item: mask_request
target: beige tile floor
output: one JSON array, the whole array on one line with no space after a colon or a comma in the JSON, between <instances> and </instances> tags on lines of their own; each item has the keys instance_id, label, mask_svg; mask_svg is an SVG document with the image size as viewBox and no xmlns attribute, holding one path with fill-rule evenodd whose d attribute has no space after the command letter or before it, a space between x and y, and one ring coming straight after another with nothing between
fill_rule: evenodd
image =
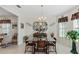
<instances>
[{"instance_id":1,"label":"beige tile floor","mask_svg":"<svg viewBox=\"0 0 79 59\"><path fill-rule=\"evenodd\" d=\"M15 46L11 46L4 48L0 48L0 54L19 54L24 53L24 48L20 46L21 47L17 46L13 45Z\"/></svg>"},{"instance_id":2,"label":"beige tile floor","mask_svg":"<svg viewBox=\"0 0 79 59\"><path fill-rule=\"evenodd\" d=\"M16 45L12 45L6 48L0 48L0 54L24 54L24 45L19 45L21 46ZM57 54L71 54L70 51L71 48L68 47L61 44L57 43ZM30 52L26 52L26 54L30 54ZM55 53L51 53L49 54L53 54ZM37 52L36 54L38 54ZM40 54L42 54L41 52Z\"/></svg>"}]
</instances>

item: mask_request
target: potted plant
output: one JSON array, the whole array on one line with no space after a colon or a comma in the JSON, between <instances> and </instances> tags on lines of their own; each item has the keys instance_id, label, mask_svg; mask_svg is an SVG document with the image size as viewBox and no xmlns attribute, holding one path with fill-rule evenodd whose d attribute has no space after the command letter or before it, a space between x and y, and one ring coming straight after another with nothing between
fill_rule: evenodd
<instances>
[{"instance_id":1,"label":"potted plant","mask_svg":"<svg viewBox=\"0 0 79 59\"><path fill-rule=\"evenodd\" d=\"M76 49L76 40L78 40L79 34L79 32L78 32L74 30L70 30L72 31L68 31L66 37L67 37L72 40L72 46L71 53L75 54L79 54L78 53Z\"/></svg>"}]
</instances>

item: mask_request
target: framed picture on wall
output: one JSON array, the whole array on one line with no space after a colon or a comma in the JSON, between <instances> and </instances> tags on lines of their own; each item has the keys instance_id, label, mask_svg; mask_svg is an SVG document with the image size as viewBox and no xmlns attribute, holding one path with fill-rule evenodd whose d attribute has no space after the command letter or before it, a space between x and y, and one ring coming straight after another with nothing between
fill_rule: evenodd
<instances>
[{"instance_id":1,"label":"framed picture on wall","mask_svg":"<svg viewBox=\"0 0 79 59\"><path fill-rule=\"evenodd\" d=\"M12 24L12 29L13 29L17 28L17 24Z\"/></svg>"},{"instance_id":2,"label":"framed picture on wall","mask_svg":"<svg viewBox=\"0 0 79 59\"><path fill-rule=\"evenodd\" d=\"M22 22L21 24L21 28L23 29L24 28L24 24Z\"/></svg>"}]
</instances>

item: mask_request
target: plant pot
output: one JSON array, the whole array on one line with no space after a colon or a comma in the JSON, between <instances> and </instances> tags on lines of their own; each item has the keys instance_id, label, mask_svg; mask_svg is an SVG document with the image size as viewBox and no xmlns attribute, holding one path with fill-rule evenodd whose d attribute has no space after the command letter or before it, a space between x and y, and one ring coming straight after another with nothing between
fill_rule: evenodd
<instances>
[{"instance_id":1,"label":"plant pot","mask_svg":"<svg viewBox=\"0 0 79 59\"><path fill-rule=\"evenodd\" d=\"M72 48L71 53L75 54L79 54L78 53L76 49L76 44L74 40L72 42Z\"/></svg>"}]
</instances>

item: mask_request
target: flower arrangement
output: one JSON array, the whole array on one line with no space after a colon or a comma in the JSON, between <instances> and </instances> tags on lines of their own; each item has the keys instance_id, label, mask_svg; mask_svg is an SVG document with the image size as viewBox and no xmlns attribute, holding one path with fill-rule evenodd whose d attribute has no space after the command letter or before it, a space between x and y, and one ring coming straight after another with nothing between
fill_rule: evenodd
<instances>
[{"instance_id":1,"label":"flower arrangement","mask_svg":"<svg viewBox=\"0 0 79 59\"><path fill-rule=\"evenodd\" d=\"M33 37L44 38L42 37L47 37L47 34L45 33L41 33L37 32L33 34Z\"/></svg>"}]
</instances>

